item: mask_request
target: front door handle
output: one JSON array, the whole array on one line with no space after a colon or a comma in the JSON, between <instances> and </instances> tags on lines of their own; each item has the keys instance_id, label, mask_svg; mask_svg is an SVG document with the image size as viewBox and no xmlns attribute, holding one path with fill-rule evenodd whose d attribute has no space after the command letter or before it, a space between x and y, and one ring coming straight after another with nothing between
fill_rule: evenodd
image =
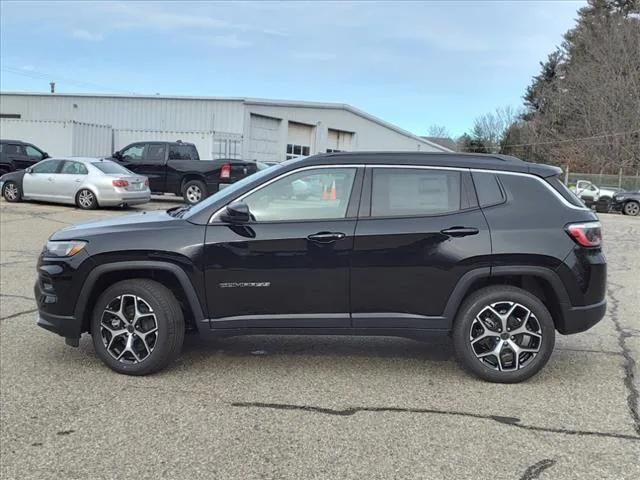
<instances>
[{"instance_id":1,"label":"front door handle","mask_svg":"<svg viewBox=\"0 0 640 480\"><path fill-rule=\"evenodd\" d=\"M51 182L53 182L54 178L53 180L53 177L48 177L48 181Z\"/></svg>"},{"instance_id":2,"label":"front door handle","mask_svg":"<svg viewBox=\"0 0 640 480\"><path fill-rule=\"evenodd\" d=\"M336 232L321 232L307 236L308 240L318 243L332 243L345 237L346 236L344 233Z\"/></svg>"},{"instance_id":3,"label":"front door handle","mask_svg":"<svg viewBox=\"0 0 640 480\"><path fill-rule=\"evenodd\" d=\"M449 236L456 237L460 237L472 235L475 235L479 233L479 229L472 227L467 227L455 226L450 228L442 230L441 229L441 233Z\"/></svg>"}]
</instances>

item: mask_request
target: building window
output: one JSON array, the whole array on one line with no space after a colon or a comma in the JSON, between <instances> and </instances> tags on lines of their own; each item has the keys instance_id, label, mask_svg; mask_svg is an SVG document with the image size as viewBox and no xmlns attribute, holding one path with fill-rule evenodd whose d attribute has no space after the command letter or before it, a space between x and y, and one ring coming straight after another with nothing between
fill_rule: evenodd
<instances>
[{"instance_id":1,"label":"building window","mask_svg":"<svg viewBox=\"0 0 640 480\"><path fill-rule=\"evenodd\" d=\"M15 119L19 119L21 118L21 114L14 114L0 113L0 118Z\"/></svg>"},{"instance_id":2,"label":"building window","mask_svg":"<svg viewBox=\"0 0 640 480\"><path fill-rule=\"evenodd\" d=\"M287 160L304 156L310 156L310 146L306 146L295 144L287 144L286 157Z\"/></svg>"},{"instance_id":3,"label":"building window","mask_svg":"<svg viewBox=\"0 0 640 480\"><path fill-rule=\"evenodd\" d=\"M215 139L214 144L213 159L240 159L241 155L241 141L232 139Z\"/></svg>"},{"instance_id":4,"label":"building window","mask_svg":"<svg viewBox=\"0 0 640 480\"><path fill-rule=\"evenodd\" d=\"M332 149L328 148L327 150L326 148L326 153L339 153L343 151L343 150L336 149Z\"/></svg>"}]
</instances>

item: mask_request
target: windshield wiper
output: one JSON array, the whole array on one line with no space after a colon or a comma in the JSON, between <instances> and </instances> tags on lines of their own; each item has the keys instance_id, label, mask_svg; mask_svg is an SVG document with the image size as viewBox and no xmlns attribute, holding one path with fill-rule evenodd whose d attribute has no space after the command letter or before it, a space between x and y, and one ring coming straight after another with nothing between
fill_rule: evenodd
<instances>
[{"instance_id":1,"label":"windshield wiper","mask_svg":"<svg viewBox=\"0 0 640 480\"><path fill-rule=\"evenodd\" d=\"M181 205L183 206L174 207L167 210L166 212L173 217L180 218L191 208L191 205Z\"/></svg>"}]
</instances>

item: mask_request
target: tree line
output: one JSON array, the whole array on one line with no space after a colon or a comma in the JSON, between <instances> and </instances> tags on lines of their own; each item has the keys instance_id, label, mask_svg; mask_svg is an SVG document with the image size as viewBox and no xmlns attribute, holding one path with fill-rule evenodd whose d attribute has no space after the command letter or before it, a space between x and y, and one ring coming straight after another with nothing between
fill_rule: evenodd
<instances>
[{"instance_id":1,"label":"tree line","mask_svg":"<svg viewBox=\"0 0 640 480\"><path fill-rule=\"evenodd\" d=\"M562 44L542 62L540 73L533 78L523 97L523 104L520 108L500 107L475 119L472 130L456 140L459 151L509 154L530 161L559 165L568 170L586 173L618 173L637 174L640 169L640 0L589 0L587 5L579 10L576 25L564 34ZM430 127L429 134L438 133L439 127Z\"/></svg>"}]
</instances>

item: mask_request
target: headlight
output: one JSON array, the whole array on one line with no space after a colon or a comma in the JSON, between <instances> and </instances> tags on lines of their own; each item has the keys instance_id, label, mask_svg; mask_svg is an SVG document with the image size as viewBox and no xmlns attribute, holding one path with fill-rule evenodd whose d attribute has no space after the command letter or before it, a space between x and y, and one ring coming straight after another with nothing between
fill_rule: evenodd
<instances>
[{"instance_id":1,"label":"headlight","mask_svg":"<svg viewBox=\"0 0 640 480\"><path fill-rule=\"evenodd\" d=\"M83 250L86 245L86 242L80 241L48 241L45 248L45 255L57 257L71 257Z\"/></svg>"},{"instance_id":2,"label":"headlight","mask_svg":"<svg viewBox=\"0 0 640 480\"><path fill-rule=\"evenodd\" d=\"M616 200L624 200L625 196L626 195L615 195L614 198Z\"/></svg>"}]
</instances>

